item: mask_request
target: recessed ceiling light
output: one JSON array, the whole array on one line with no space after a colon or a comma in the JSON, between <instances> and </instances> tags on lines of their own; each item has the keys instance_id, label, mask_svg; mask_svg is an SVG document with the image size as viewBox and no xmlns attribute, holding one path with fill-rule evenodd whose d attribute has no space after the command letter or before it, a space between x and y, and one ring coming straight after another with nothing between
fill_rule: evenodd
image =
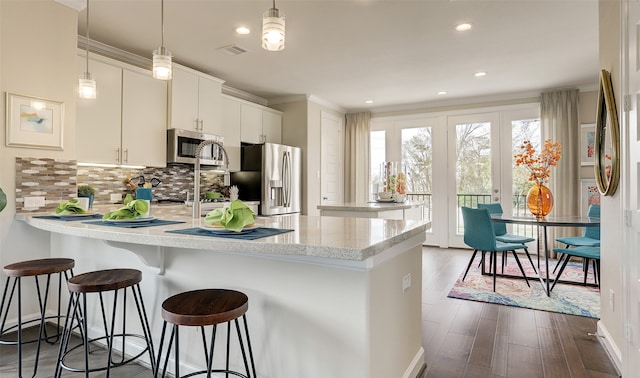
<instances>
[{"instance_id":1,"label":"recessed ceiling light","mask_svg":"<svg viewBox=\"0 0 640 378\"><path fill-rule=\"evenodd\" d=\"M473 75L476 77L482 77L487 75L487 73L482 71L478 72L477 72Z\"/></svg>"},{"instance_id":2,"label":"recessed ceiling light","mask_svg":"<svg viewBox=\"0 0 640 378\"><path fill-rule=\"evenodd\" d=\"M469 23L461 23L456 26L456 30L461 32L463 31L467 31L471 29L472 27L473 26Z\"/></svg>"},{"instance_id":3,"label":"recessed ceiling light","mask_svg":"<svg viewBox=\"0 0 640 378\"><path fill-rule=\"evenodd\" d=\"M436 93L438 94L436 95L444 95L448 93L445 91L440 91Z\"/></svg>"},{"instance_id":4,"label":"recessed ceiling light","mask_svg":"<svg viewBox=\"0 0 640 378\"><path fill-rule=\"evenodd\" d=\"M372 104L373 102L373 100L366 100L365 103L368 104Z\"/></svg>"},{"instance_id":5,"label":"recessed ceiling light","mask_svg":"<svg viewBox=\"0 0 640 378\"><path fill-rule=\"evenodd\" d=\"M236 33L243 35L250 34L250 30L248 27L244 26L240 26L235 29Z\"/></svg>"}]
</instances>

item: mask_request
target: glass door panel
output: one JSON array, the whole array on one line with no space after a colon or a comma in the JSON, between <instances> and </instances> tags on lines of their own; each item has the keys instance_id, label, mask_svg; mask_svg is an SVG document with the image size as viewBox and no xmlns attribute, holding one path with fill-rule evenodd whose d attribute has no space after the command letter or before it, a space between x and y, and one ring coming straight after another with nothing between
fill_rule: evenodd
<instances>
[{"instance_id":1,"label":"glass door panel","mask_svg":"<svg viewBox=\"0 0 640 378\"><path fill-rule=\"evenodd\" d=\"M401 128L402 160L404 162L407 179L407 199L411 201L420 201L425 203L423 219L432 219L432 207L431 203L432 195L432 160L433 156L432 145L432 131L431 127L416 127L414 128ZM426 232L431 233L432 227Z\"/></svg>"},{"instance_id":2,"label":"glass door panel","mask_svg":"<svg viewBox=\"0 0 640 378\"><path fill-rule=\"evenodd\" d=\"M382 179L380 176L381 171L380 170L381 165L386 159L386 149L385 145L386 131L384 130L370 131L370 191L369 201L375 201L379 191L382 191Z\"/></svg>"},{"instance_id":3,"label":"glass door panel","mask_svg":"<svg viewBox=\"0 0 640 378\"><path fill-rule=\"evenodd\" d=\"M449 118L449 154L450 168L449 172L450 188L455 189L449 191L449 245L455 247L465 247L463 238L464 230L461 207L477 207L477 203L490 203L493 194L499 195L499 189L500 171L500 159L498 115L493 113L455 117Z\"/></svg>"}]
</instances>

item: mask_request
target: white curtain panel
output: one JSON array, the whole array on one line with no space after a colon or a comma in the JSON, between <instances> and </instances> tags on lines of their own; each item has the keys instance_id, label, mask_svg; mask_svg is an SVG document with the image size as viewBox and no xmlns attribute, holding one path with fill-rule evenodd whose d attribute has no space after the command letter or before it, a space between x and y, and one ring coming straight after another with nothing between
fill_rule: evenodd
<instances>
[{"instance_id":1,"label":"white curtain panel","mask_svg":"<svg viewBox=\"0 0 640 378\"><path fill-rule=\"evenodd\" d=\"M580 144L580 125L578 114L578 89L541 93L541 121L543 138L559 142L562 146L562 155L557 167L552 168L548 184L554 196L554 203L552 214L556 216L575 215L580 214L580 184L579 180L580 170L579 152ZM549 241L553 240L557 237L580 234L581 230L573 228L560 228L550 227L549 232Z\"/></svg>"},{"instance_id":2,"label":"white curtain panel","mask_svg":"<svg viewBox=\"0 0 640 378\"><path fill-rule=\"evenodd\" d=\"M344 177L345 189L344 193L345 197L345 202L366 202L369 198L368 188L369 180L370 161L369 157L370 145L370 124L371 114L367 112L351 113L345 115L344 152L345 162Z\"/></svg>"}]
</instances>

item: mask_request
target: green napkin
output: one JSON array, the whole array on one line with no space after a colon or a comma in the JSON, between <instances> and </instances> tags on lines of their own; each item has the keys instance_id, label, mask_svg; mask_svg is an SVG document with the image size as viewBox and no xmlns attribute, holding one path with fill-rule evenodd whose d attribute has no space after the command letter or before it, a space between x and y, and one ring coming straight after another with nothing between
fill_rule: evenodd
<instances>
[{"instance_id":1,"label":"green napkin","mask_svg":"<svg viewBox=\"0 0 640 378\"><path fill-rule=\"evenodd\" d=\"M143 215L147 215L149 212L149 206L147 200L132 200L124 206L117 210L107 213L103 215L102 220L116 220L133 219Z\"/></svg>"},{"instance_id":2,"label":"green napkin","mask_svg":"<svg viewBox=\"0 0 640 378\"><path fill-rule=\"evenodd\" d=\"M73 199L67 202L60 202L55 211L57 215L58 214L64 215L69 214L83 214L86 212L79 204L77 199Z\"/></svg>"},{"instance_id":3,"label":"green napkin","mask_svg":"<svg viewBox=\"0 0 640 378\"><path fill-rule=\"evenodd\" d=\"M225 228L239 233L246 226L254 223L256 215L246 204L239 200L235 200L230 203L230 206L225 209L216 209L208 213L205 217L205 223L214 224L218 223Z\"/></svg>"}]
</instances>

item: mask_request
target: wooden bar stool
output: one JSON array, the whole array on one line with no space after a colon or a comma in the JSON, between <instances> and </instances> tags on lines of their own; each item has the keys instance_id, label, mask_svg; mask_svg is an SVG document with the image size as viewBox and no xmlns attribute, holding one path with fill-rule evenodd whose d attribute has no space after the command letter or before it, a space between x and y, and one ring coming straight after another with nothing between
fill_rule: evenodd
<instances>
[{"instance_id":1,"label":"wooden bar stool","mask_svg":"<svg viewBox=\"0 0 640 378\"><path fill-rule=\"evenodd\" d=\"M71 296L67 310L63 336L61 341L57 359L55 377L59 377L63 369L73 372L84 372L87 378L91 372L106 371L106 377L110 376L111 369L124 365L137 359L148 352L153 372L155 368L155 358L148 320L139 285L142 279L142 274L139 270L131 269L112 269L85 273L75 276L68 280L68 286ZM104 331L104 335L93 338L88 338L87 309L86 293L98 293ZM135 302L143 334L132 334L126 332L127 322L126 314L127 294L127 288L130 288ZM99 345L98 341L106 345L106 360L103 364L96 367L89 367L89 354L98 355L93 349L90 353L90 344ZM127 338L137 338L145 340L145 347L135 356L127 356ZM122 329L120 333L115 329L116 321L118 298L121 289L123 294L122 307ZM112 312L110 318L107 317L103 296L107 292L113 292ZM114 361L113 355L114 338L122 339L122 355L119 361ZM70 347L71 330L79 326L82 340L80 344ZM83 353L84 367L72 367L72 359L80 357L80 348ZM93 357L93 364L97 358Z\"/></svg>"},{"instance_id":2,"label":"wooden bar stool","mask_svg":"<svg viewBox=\"0 0 640 378\"><path fill-rule=\"evenodd\" d=\"M165 335L168 322L173 325L167 347L162 376L166 375L167 365L171 354L172 342L175 348L174 356L175 366L174 377L180 378L179 367L179 326L200 326L207 369L191 373L182 378L205 374L210 378L212 373L225 373L226 378L230 374L241 377L248 378L256 377L255 367L246 318L246 312L248 308L248 297L243 293L234 290L218 289L205 289L186 292L175 295L165 300L162 305L163 329L158 352L157 367L153 377L158 377ZM226 365L224 369L213 369L214 348L217 325L227 322L226 359ZM231 325L232 320L234 323L243 359L246 375L229 369L229 359ZM246 351L238 319L242 316L252 375L250 374ZM207 345L204 326L212 326L210 344Z\"/></svg>"},{"instance_id":3,"label":"wooden bar stool","mask_svg":"<svg viewBox=\"0 0 640 378\"><path fill-rule=\"evenodd\" d=\"M37 342L34 367L32 376L36 376L38 365L41 342L44 341L50 344L57 342L61 333L60 321L61 317L60 300L62 289L63 275L65 281L69 279L69 275L73 276L74 259L64 258L47 258L14 263L4 266L3 271L7 277L0 308L1 323L0 328L0 345L17 345L18 361L18 375L22 378L22 345ZM23 321L22 316L22 277L34 277L40 314L39 318ZM51 276L58 274L58 306L57 315L46 316L46 311L51 281ZM16 289L17 287L17 324L13 326L6 326L7 319ZM27 340L23 340L23 330L30 324L39 322L39 331L37 337ZM46 320L56 319L57 331L50 335L45 326ZM39 276L46 276L46 282L44 292L41 290ZM17 341L7 335L17 331Z\"/></svg>"}]
</instances>

